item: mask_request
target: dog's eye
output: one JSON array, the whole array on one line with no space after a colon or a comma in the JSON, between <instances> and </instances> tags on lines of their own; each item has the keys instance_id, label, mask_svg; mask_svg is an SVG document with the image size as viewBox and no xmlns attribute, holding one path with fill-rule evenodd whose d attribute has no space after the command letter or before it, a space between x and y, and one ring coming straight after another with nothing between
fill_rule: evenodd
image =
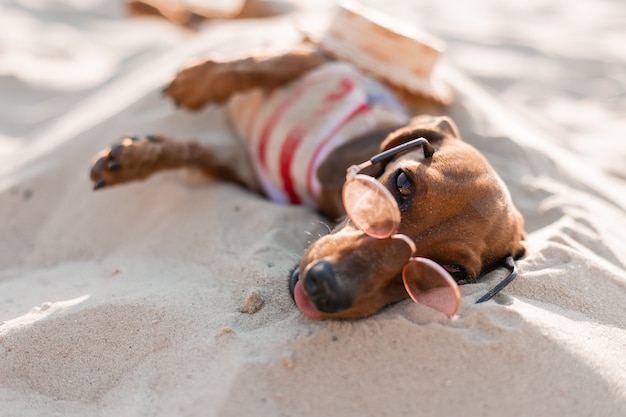
<instances>
[{"instance_id":1,"label":"dog's eye","mask_svg":"<svg viewBox=\"0 0 626 417\"><path fill-rule=\"evenodd\" d=\"M408 175L404 171L400 171L396 177L396 188L400 196L404 199L408 198L413 192L413 184Z\"/></svg>"}]
</instances>

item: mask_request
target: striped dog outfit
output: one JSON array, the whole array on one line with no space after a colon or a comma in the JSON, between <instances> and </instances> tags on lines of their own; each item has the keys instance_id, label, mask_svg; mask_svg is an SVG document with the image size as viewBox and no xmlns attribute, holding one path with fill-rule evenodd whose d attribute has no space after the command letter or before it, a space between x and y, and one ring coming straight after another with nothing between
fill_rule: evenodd
<instances>
[{"instance_id":1,"label":"striped dog outfit","mask_svg":"<svg viewBox=\"0 0 626 417\"><path fill-rule=\"evenodd\" d=\"M386 87L361 73L346 62L329 62L305 74L293 82L270 91L258 89L236 95L229 101L228 108L233 125L248 147L259 179L267 195L276 202L286 204L302 204L316 209L321 187L316 175L318 166L333 150L354 138L379 126L389 124L397 125L407 123L409 119L406 109Z\"/></svg>"}]
</instances>

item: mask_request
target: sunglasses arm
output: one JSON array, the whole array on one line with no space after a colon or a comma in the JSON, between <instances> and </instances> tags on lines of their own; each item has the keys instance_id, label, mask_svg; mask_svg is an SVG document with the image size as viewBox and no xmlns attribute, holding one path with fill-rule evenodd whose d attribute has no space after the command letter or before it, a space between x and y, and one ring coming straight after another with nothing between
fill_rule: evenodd
<instances>
[{"instance_id":1,"label":"sunglasses arm","mask_svg":"<svg viewBox=\"0 0 626 417\"><path fill-rule=\"evenodd\" d=\"M512 257L508 256L504 261L505 266L511 271L509 275L479 299L476 302L476 304L484 302L489 300L499 292L511 282L517 276L517 272L515 263Z\"/></svg>"},{"instance_id":2,"label":"sunglasses arm","mask_svg":"<svg viewBox=\"0 0 626 417\"><path fill-rule=\"evenodd\" d=\"M376 155L369 160L373 164L385 160L391 157L408 150L418 146L423 146L424 157L429 158L434 154L434 149L427 139L420 137L397 146L380 153Z\"/></svg>"},{"instance_id":3,"label":"sunglasses arm","mask_svg":"<svg viewBox=\"0 0 626 417\"><path fill-rule=\"evenodd\" d=\"M419 137L380 153L368 160L358 165L353 165L348 168L346 176L347 181L354 179L359 172L371 166L376 163L383 161L412 148L418 146L422 146L425 157L430 158L434 153L434 149L427 139Z\"/></svg>"}]
</instances>

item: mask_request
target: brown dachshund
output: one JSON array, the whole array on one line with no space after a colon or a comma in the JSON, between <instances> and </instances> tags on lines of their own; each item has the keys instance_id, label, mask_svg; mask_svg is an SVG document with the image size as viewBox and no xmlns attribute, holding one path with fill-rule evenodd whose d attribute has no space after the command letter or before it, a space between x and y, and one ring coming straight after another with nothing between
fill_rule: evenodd
<instances>
[{"instance_id":1,"label":"brown dachshund","mask_svg":"<svg viewBox=\"0 0 626 417\"><path fill-rule=\"evenodd\" d=\"M346 141L323 158L315 170L321 187L316 206L327 218L338 219L345 214L340 192L346 179L346 168L364 161L380 151L389 149L415 138L426 138L435 152L427 158L422 149L409 150L368 169L397 201L401 215L398 230L414 242L414 249L399 239L379 239L365 234L345 217L334 230L311 245L291 278L291 290L300 309L311 318L357 318L371 315L385 306L409 297L402 282L402 270L412 252L440 264L457 282L472 282L485 272L501 265L508 256L519 257L525 253L523 219L511 200L508 190L484 157L475 148L461 140L455 124L447 117L417 116L403 127L389 124L375 127ZM293 94L299 80L325 66L328 60L314 49L298 49L289 53L224 62L204 61L187 67L171 82L166 92L177 104L190 109L197 109L210 102L224 103L236 93L249 90L273 93L278 85L287 95ZM124 138L121 143L99 153L94 160L90 174L96 189L145 178L158 171L183 167L198 167L217 179L235 182L253 190L262 190L262 184L253 184L241 177L234 165L221 163L215 150L195 142L174 141L156 134L142 138L134 137Z\"/></svg>"},{"instance_id":2,"label":"brown dachshund","mask_svg":"<svg viewBox=\"0 0 626 417\"><path fill-rule=\"evenodd\" d=\"M304 45L289 52L222 61L208 59L191 65L180 72L164 92L178 105L195 111L208 103L225 103L234 127L246 144L250 155L241 158L240 164L225 163L213 148L191 141L176 141L157 135L124 138L121 143L97 154L90 173L96 189L145 178L161 170L195 166L216 179L234 182L281 203L304 204L335 220L344 217L332 232L311 245L291 275L289 288L298 308L309 317L350 319L367 316L408 297L453 317L461 299L457 283L473 282L482 274L503 264L514 271L478 302L489 298L515 277L513 259L525 253L523 220L501 179L478 151L462 140L454 123L448 117L423 115L434 101L447 102L446 90L429 78L438 52L412 29L355 6L342 6L326 35L316 46ZM256 176L243 175L242 164L250 165ZM411 119L408 114L423 114Z\"/></svg>"}]
</instances>

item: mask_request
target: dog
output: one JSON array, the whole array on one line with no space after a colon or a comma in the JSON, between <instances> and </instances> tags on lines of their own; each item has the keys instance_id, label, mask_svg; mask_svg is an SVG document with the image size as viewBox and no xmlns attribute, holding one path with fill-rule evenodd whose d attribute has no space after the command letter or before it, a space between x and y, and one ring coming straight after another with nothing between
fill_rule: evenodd
<instances>
[{"instance_id":1,"label":"dog","mask_svg":"<svg viewBox=\"0 0 626 417\"><path fill-rule=\"evenodd\" d=\"M304 204L339 222L329 234L312 243L289 278L289 288L298 308L307 316L317 319L354 319L368 316L409 297L403 281L403 272L408 259L425 258L457 283L474 282L484 273L500 266L506 258L520 258L526 251L523 217L514 205L505 185L487 161L474 147L463 141L454 122L447 116L419 115L411 119L392 90L347 64L330 58L314 46L304 45L287 52L220 61L213 59L201 60L179 71L164 93L179 106L194 111L209 103L221 103L228 106L236 131L247 141L257 176L255 182L243 177L233 165L220 162L217 150L193 141L178 141L159 135L125 138L118 144L99 152L92 161L91 175L95 190L146 178L159 171L185 167L196 167L217 180L233 182L282 203ZM418 148L409 149L363 170L385 188L396 203L400 214L397 229L404 238L378 238L364 232L347 213L342 191L346 182L346 169L366 161L375 154L394 149L417 138L426 139L431 151Z\"/></svg>"}]
</instances>

